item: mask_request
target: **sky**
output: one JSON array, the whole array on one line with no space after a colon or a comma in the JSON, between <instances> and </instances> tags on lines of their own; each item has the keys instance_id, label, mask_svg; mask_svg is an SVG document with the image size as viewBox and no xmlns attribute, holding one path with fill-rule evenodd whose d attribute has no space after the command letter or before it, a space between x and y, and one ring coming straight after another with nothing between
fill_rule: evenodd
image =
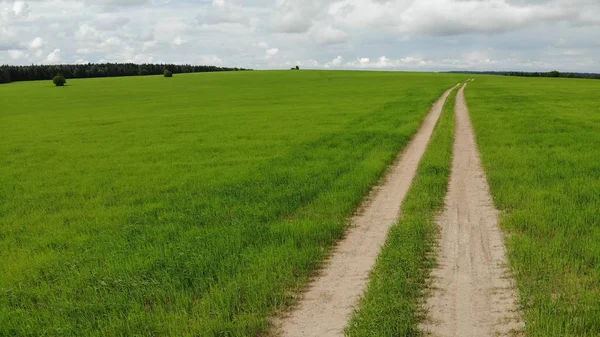
<instances>
[{"instance_id":1,"label":"sky","mask_svg":"<svg viewBox=\"0 0 600 337\"><path fill-rule=\"evenodd\" d=\"M280 69L297 65L303 68L437 71L458 70L499 70L600 72L600 0L32 0L26 1L0 0L0 64L41 64L111 62L204 64L262 69Z\"/></svg>"}]
</instances>

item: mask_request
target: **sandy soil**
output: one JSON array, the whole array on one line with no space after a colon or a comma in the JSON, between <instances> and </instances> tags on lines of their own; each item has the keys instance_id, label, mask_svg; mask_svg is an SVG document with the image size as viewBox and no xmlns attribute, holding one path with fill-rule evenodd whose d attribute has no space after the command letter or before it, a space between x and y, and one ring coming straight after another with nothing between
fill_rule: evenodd
<instances>
[{"instance_id":1,"label":"sandy soil","mask_svg":"<svg viewBox=\"0 0 600 337\"><path fill-rule=\"evenodd\" d=\"M503 236L498 226L498 212L494 207L485 173L482 167L464 95L465 84L459 91L456 102L456 129L452 168L448 194L445 201L446 209L438 220L442 235L439 240L438 267L432 272L433 286L426 303L427 319L421 327L429 336L444 337L488 337L521 335L524 325L518 310L518 296L512 279L506 267L507 263Z\"/></svg>"},{"instance_id":2,"label":"sandy soil","mask_svg":"<svg viewBox=\"0 0 600 337\"><path fill-rule=\"evenodd\" d=\"M391 168L383 183L374 189L364 205L360 208L361 212L353 217L345 238L337 244L323 269L311 283L308 289L299 300L297 306L288 314L274 322L276 335L290 337L310 336L315 337L344 336L343 330L367 284L369 274L384 243L389 229L398 219L401 204L413 180L420 160L427 146L446 99L453 89L448 89L434 105L417 134L400 155L398 160Z\"/></svg>"}]
</instances>

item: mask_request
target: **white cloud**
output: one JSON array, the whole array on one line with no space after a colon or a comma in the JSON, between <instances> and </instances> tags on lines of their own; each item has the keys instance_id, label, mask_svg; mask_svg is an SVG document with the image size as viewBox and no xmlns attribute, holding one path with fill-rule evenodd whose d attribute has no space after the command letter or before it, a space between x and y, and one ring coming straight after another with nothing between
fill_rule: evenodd
<instances>
[{"instance_id":1,"label":"white cloud","mask_svg":"<svg viewBox=\"0 0 600 337\"><path fill-rule=\"evenodd\" d=\"M197 64L204 65L220 65L224 64L222 59L215 55L203 55L199 57L195 63Z\"/></svg>"},{"instance_id":2,"label":"white cloud","mask_svg":"<svg viewBox=\"0 0 600 337\"><path fill-rule=\"evenodd\" d=\"M12 60L18 60L22 59L25 55L25 54L23 51L19 50L8 50L8 54Z\"/></svg>"},{"instance_id":3,"label":"white cloud","mask_svg":"<svg viewBox=\"0 0 600 337\"><path fill-rule=\"evenodd\" d=\"M279 53L279 49L277 48L270 48L265 51L265 58L268 60L275 58L278 53Z\"/></svg>"},{"instance_id":4,"label":"white cloud","mask_svg":"<svg viewBox=\"0 0 600 337\"><path fill-rule=\"evenodd\" d=\"M303 33L308 31L313 24L314 20L327 6L330 1L328 0L277 0L275 11L272 18L272 26L275 32L292 33Z\"/></svg>"},{"instance_id":5,"label":"white cloud","mask_svg":"<svg viewBox=\"0 0 600 337\"><path fill-rule=\"evenodd\" d=\"M36 37L30 42L29 47L30 49L37 50L43 47L45 43L44 44L44 40L40 37Z\"/></svg>"},{"instance_id":6,"label":"white cloud","mask_svg":"<svg viewBox=\"0 0 600 337\"><path fill-rule=\"evenodd\" d=\"M31 11L29 6L27 2L23 1L0 1L0 24L13 22L17 20L26 19L29 15Z\"/></svg>"},{"instance_id":7,"label":"white cloud","mask_svg":"<svg viewBox=\"0 0 600 337\"><path fill-rule=\"evenodd\" d=\"M346 63L345 67L349 68L366 69L397 69L401 70L412 69L422 69L428 66L434 65L436 61L427 61L420 57L412 56L407 56L397 59L391 59L385 56L379 56L376 60L372 60L368 57L361 57Z\"/></svg>"},{"instance_id":8,"label":"white cloud","mask_svg":"<svg viewBox=\"0 0 600 337\"><path fill-rule=\"evenodd\" d=\"M150 3L150 0L83 0L84 3L88 5L96 5L114 7L128 6L141 5Z\"/></svg>"},{"instance_id":9,"label":"white cloud","mask_svg":"<svg viewBox=\"0 0 600 337\"><path fill-rule=\"evenodd\" d=\"M536 70L552 67L566 71L597 71L600 67L598 33L600 26L600 0L268 0L204 0L200 1L148 0L0 0L0 63L25 64L48 62L47 57L59 48L60 62L99 61L123 62L148 60L184 63L201 62L253 68L286 68L289 64L316 67L362 69L443 70L478 68Z\"/></svg>"},{"instance_id":10,"label":"white cloud","mask_svg":"<svg viewBox=\"0 0 600 337\"><path fill-rule=\"evenodd\" d=\"M44 61L44 63L49 64L57 64L61 62L61 50L59 49L55 49L54 51L49 54L48 55Z\"/></svg>"},{"instance_id":11,"label":"white cloud","mask_svg":"<svg viewBox=\"0 0 600 337\"><path fill-rule=\"evenodd\" d=\"M177 36L173 41L172 44L173 46L178 47L185 43L185 42L181 37Z\"/></svg>"},{"instance_id":12,"label":"white cloud","mask_svg":"<svg viewBox=\"0 0 600 337\"><path fill-rule=\"evenodd\" d=\"M318 43L322 45L340 44L346 42L348 39L348 34L342 30L334 28L330 25L316 25L311 28L310 33L311 37Z\"/></svg>"},{"instance_id":13,"label":"white cloud","mask_svg":"<svg viewBox=\"0 0 600 337\"><path fill-rule=\"evenodd\" d=\"M188 23L174 16L168 16L158 19L154 26L154 36L159 40L171 42L174 36L183 36L187 33L193 29Z\"/></svg>"},{"instance_id":14,"label":"white cloud","mask_svg":"<svg viewBox=\"0 0 600 337\"><path fill-rule=\"evenodd\" d=\"M77 58L74 63L77 64L86 64L90 62L83 58Z\"/></svg>"},{"instance_id":15,"label":"white cloud","mask_svg":"<svg viewBox=\"0 0 600 337\"><path fill-rule=\"evenodd\" d=\"M324 68L337 68L341 66L343 62L343 57L338 55L337 57L326 63L325 62Z\"/></svg>"},{"instance_id":16,"label":"white cloud","mask_svg":"<svg viewBox=\"0 0 600 337\"><path fill-rule=\"evenodd\" d=\"M132 21L130 18L117 16L113 13L99 13L95 18L92 23L96 28L107 31L112 31L124 28L128 24Z\"/></svg>"},{"instance_id":17,"label":"white cloud","mask_svg":"<svg viewBox=\"0 0 600 337\"><path fill-rule=\"evenodd\" d=\"M207 26L230 25L239 25L252 28L260 20L253 16L251 12L247 11L244 7L228 3L223 0L213 0L212 5L208 7L206 6L202 7L200 13L196 18L199 24Z\"/></svg>"},{"instance_id":18,"label":"white cloud","mask_svg":"<svg viewBox=\"0 0 600 337\"><path fill-rule=\"evenodd\" d=\"M475 51L467 53L466 53L464 57L465 63L472 65L494 65L498 62L494 60L490 57L488 52L484 51Z\"/></svg>"},{"instance_id":19,"label":"white cloud","mask_svg":"<svg viewBox=\"0 0 600 337\"><path fill-rule=\"evenodd\" d=\"M590 19L573 11L572 6L566 0L556 0L543 3L517 4L504 0L430 0L412 1L342 0L337 2L328 8L328 14L337 23L344 26L359 26L371 29L414 34L431 35L455 35L471 33L500 33L519 29L548 21L572 20L580 23ZM586 2L579 7L591 7L597 10L600 5Z\"/></svg>"},{"instance_id":20,"label":"white cloud","mask_svg":"<svg viewBox=\"0 0 600 337\"><path fill-rule=\"evenodd\" d=\"M153 40L149 41L145 41L142 46L142 50L145 51L151 50L157 47L158 45L158 41L156 40Z\"/></svg>"},{"instance_id":21,"label":"white cloud","mask_svg":"<svg viewBox=\"0 0 600 337\"><path fill-rule=\"evenodd\" d=\"M78 40L88 42L98 42L102 39L101 34L97 29L93 27L86 23L85 23L81 25L80 25L78 30L75 32L75 36Z\"/></svg>"},{"instance_id":22,"label":"white cloud","mask_svg":"<svg viewBox=\"0 0 600 337\"><path fill-rule=\"evenodd\" d=\"M30 11L29 6L26 1L16 1L13 3L12 10L13 12L16 17L23 17L28 15Z\"/></svg>"}]
</instances>

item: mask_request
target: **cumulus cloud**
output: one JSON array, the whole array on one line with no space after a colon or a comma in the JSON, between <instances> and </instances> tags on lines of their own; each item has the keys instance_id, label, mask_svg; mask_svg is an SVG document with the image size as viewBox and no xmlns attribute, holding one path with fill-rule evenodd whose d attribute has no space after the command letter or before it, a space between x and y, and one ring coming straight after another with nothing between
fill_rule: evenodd
<instances>
[{"instance_id":1,"label":"cumulus cloud","mask_svg":"<svg viewBox=\"0 0 600 337\"><path fill-rule=\"evenodd\" d=\"M44 45L44 40L40 37L36 37L31 41L29 45L30 49L37 50L43 47Z\"/></svg>"},{"instance_id":2,"label":"cumulus cloud","mask_svg":"<svg viewBox=\"0 0 600 337\"><path fill-rule=\"evenodd\" d=\"M56 49L52 52L45 58L44 63L49 64L57 64L61 62L61 51L60 49Z\"/></svg>"},{"instance_id":3,"label":"cumulus cloud","mask_svg":"<svg viewBox=\"0 0 600 337\"><path fill-rule=\"evenodd\" d=\"M343 62L343 57L338 55L337 57L326 63L325 62L324 68L337 68L341 66Z\"/></svg>"},{"instance_id":4,"label":"cumulus cloud","mask_svg":"<svg viewBox=\"0 0 600 337\"><path fill-rule=\"evenodd\" d=\"M428 35L455 35L471 33L501 33L539 24L545 22L566 21L576 25L587 24L600 21L596 15L600 9L600 3L593 1L583 0L579 1L555 0L541 2L537 1L524 1L516 2L508 0L427 0L415 1L403 0L389 1L367 0L342 0L331 5L328 9L328 14L340 25L357 26L406 33Z\"/></svg>"},{"instance_id":5,"label":"cumulus cloud","mask_svg":"<svg viewBox=\"0 0 600 337\"><path fill-rule=\"evenodd\" d=\"M12 1L8 2L4 1L0 3L1 8L0 15L0 24L4 23L8 24L20 19L27 18L31 12L28 3L24 1Z\"/></svg>"},{"instance_id":6,"label":"cumulus cloud","mask_svg":"<svg viewBox=\"0 0 600 337\"><path fill-rule=\"evenodd\" d=\"M172 44L173 46L178 47L185 43L185 42L181 37L177 36L173 41Z\"/></svg>"},{"instance_id":7,"label":"cumulus cloud","mask_svg":"<svg viewBox=\"0 0 600 337\"><path fill-rule=\"evenodd\" d=\"M200 13L197 17L198 24L211 26L218 25L239 25L247 27L253 27L259 20L258 18L254 17L252 12L241 6L229 3L224 0L213 0L212 5L210 6L203 6Z\"/></svg>"},{"instance_id":8,"label":"cumulus cloud","mask_svg":"<svg viewBox=\"0 0 600 337\"><path fill-rule=\"evenodd\" d=\"M322 45L340 44L346 42L348 39L348 34L340 29L335 28L330 25L316 25L311 28L310 33L311 37L318 43Z\"/></svg>"},{"instance_id":9,"label":"cumulus cloud","mask_svg":"<svg viewBox=\"0 0 600 337\"><path fill-rule=\"evenodd\" d=\"M29 49L32 54L39 58L43 55L43 48L45 45L45 41L40 37L35 37L29 44Z\"/></svg>"},{"instance_id":10,"label":"cumulus cloud","mask_svg":"<svg viewBox=\"0 0 600 337\"><path fill-rule=\"evenodd\" d=\"M205 65L220 65L224 64L222 59L215 55L201 55L198 59L196 63L198 64Z\"/></svg>"},{"instance_id":11,"label":"cumulus cloud","mask_svg":"<svg viewBox=\"0 0 600 337\"><path fill-rule=\"evenodd\" d=\"M331 1L327 0L277 0L275 11L272 18L272 26L275 32L292 33L303 33L308 31L311 27L316 17L319 16Z\"/></svg>"},{"instance_id":12,"label":"cumulus cloud","mask_svg":"<svg viewBox=\"0 0 600 337\"><path fill-rule=\"evenodd\" d=\"M16 1L13 3L12 10L13 12L16 17L20 17L27 16L30 12L29 5L24 1Z\"/></svg>"},{"instance_id":13,"label":"cumulus cloud","mask_svg":"<svg viewBox=\"0 0 600 337\"><path fill-rule=\"evenodd\" d=\"M274 47L270 47L270 46L267 42L263 41L262 41L255 44L255 47L257 47L263 50L264 52L260 58L272 62L276 58L280 51L279 48Z\"/></svg>"},{"instance_id":14,"label":"cumulus cloud","mask_svg":"<svg viewBox=\"0 0 600 337\"><path fill-rule=\"evenodd\" d=\"M555 67L560 70L589 71L600 69L598 34L600 27L600 2L596 0L270 0L157 1L153 0L0 0L0 63L23 64L61 61L69 63L85 61L144 62L210 63L253 68L283 68L296 64L315 68L448 70L477 68L535 70Z\"/></svg>"},{"instance_id":15,"label":"cumulus cloud","mask_svg":"<svg viewBox=\"0 0 600 337\"><path fill-rule=\"evenodd\" d=\"M25 54L23 51L19 50L8 50L8 55L9 55L11 59L15 60L19 61L18 60L22 59L25 55Z\"/></svg>"},{"instance_id":16,"label":"cumulus cloud","mask_svg":"<svg viewBox=\"0 0 600 337\"><path fill-rule=\"evenodd\" d=\"M83 23L75 33L75 36L77 40L88 42L100 42L102 38L101 33L95 28L86 23Z\"/></svg>"},{"instance_id":17,"label":"cumulus cloud","mask_svg":"<svg viewBox=\"0 0 600 337\"><path fill-rule=\"evenodd\" d=\"M114 7L127 6L142 5L147 4L152 2L149 0L83 0L84 3L90 5L110 6Z\"/></svg>"},{"instance_id":18,"label":"cumulus cloud","mask_svg":"<svg viewBox=\"0 0 600 337\"><path fill-rule=\"evenodd\" d=\"M413 69L428 70L437 67L444 67L450 64L464 64L465 59L461 60L452 60L448 59L430 60L417 56L407 56L396 59L391 59L385 56L381 56L375 59L372 59L368 57L359 57L354 60L348 62L343 65L345 68L356 69L371 69L375 70L380 69L401 69L399 70ZM471 65L475 64L474 61Z\"/></svg>"},{"instance_id":19,"label":"cumulus cloud","mask_svg":"<svg viewBox=\"0 0 600 337\"><path fill-rule=\"evenodd\" d=\"M122 28L132 21L128 17L115 17L113 13L99 13L93 21L93 25L98 28L107 31L112 31L117 30Z\"/></svg>"},{"instance_id":20,"label":"cumulus cloud","mask_svg":"<svg viewBox=\"0 0 600 337\"><path fill-rule=\"evenodd\" d=\"M275 58L279 52L279 49L277 48L270 48L265 51L265 58L268 60Z\"/></svg>"}]
</instances>

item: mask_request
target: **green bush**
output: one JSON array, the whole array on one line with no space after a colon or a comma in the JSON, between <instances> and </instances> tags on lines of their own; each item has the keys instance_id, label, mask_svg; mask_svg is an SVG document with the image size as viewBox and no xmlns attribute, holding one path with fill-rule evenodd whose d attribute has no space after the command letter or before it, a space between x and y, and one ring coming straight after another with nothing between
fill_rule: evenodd
<instances>
[{"instance_id":1,"label":"green bush","mask_svg":"<svg viewBox=\"0 0 600 337\"><path fill-rule=\"evenodd\" d=\"M173 77L173 73L167 69L165 69L164 72L164 77Z\"/></svg>"},{"instance_id":2,"label":"green bush","mask_svg":"<svg viewBox=\"0 0 600 337\"><path fill-rule=\"evenodd\" d=\"M64 86L66 84L66 80L64 76L61 74L56 74L58 75L53 78L53 83L57 86Z\"/></svg>"}]
</instances>

